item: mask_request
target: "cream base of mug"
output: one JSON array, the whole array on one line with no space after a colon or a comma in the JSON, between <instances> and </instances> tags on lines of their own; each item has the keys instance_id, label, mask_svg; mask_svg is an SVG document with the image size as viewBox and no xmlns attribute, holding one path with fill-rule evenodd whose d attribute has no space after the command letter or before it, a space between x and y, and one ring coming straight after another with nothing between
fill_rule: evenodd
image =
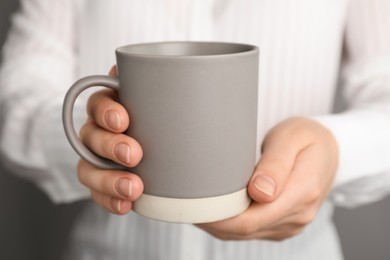
<instances>
[{"instance_id":1,"label":"cream base of mug","mask_svg":"<svg viewBox=\"0 0 390 260\"><path fill-rule=\"evenodd\" d=\"M246 188L245 188L236 192L224 195L204 198L184 199L161 197L144 194L134 203L133 210L137 213L148 218L161 221L179 223L203 223L212 222L232 217L241 213L247 209L251 201Z\"/></svg>"}]
</instances>

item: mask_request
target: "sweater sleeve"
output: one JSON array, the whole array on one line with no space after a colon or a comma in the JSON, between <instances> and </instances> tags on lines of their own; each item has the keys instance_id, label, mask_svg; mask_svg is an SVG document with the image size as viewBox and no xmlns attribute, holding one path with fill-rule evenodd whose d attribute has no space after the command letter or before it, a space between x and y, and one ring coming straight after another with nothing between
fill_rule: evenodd
<instances>
[{"instance_id":1,"label":"sweater sleeve","mask_svg":"<svg viewBox=\"0 0 390 260\"><path fill-rule=\"evenodd\" d=\"M341 79L344 99L347 106L347 110L339 114L321 116L314 118L332 131L338 142L340 151L339 168L330 198L338 205L350 207L372 202L385 197L390 191L390 32L390 2L386 0L351 0L349 6L346 18L345 45L345 57L342 69L342 75Z\"/></svg>"},{"instance_id":2,"label":"sweater sleeve","mask_svg":"<svg viewBox=\"0 0 390 260\"><path fill-rule=\"evenodd\" d=\"M67 142L62 128L61 117L62 101L66 91L75 78L77 52L75 45L77 32L75 27L76 11L75 1L49 0L23 0L19 11L12 18L12 25L3 49L2 63L0 74L0 154L7 166L17 175L30 180L43 189L54 202L68 202L88 197L90 192L77 181L76 167L78 159ZM75 108L76 124L80 125L84 120L82 100Z\"/></svg>"}]
</instances>

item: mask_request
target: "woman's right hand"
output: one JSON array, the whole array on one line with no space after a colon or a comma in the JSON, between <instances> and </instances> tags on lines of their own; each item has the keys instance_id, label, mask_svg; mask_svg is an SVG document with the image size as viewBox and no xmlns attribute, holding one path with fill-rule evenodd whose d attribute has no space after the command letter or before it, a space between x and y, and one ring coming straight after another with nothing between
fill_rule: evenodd
<instances>
[{"instance_id":1,"label":"woman's right hand","mask_svg":"<svg viewBox=\"0 0 390 260\"><path fill-rule=\"evenodd\" d=\"M87 105L88 113L88 119L81 129L80 134L81 141L94 153L128 167L135 167L140 161L143 154L140 144L134 139L122 133L128 128L130 122L128 114L123 106L117 102L117 92L110 90L104 90L95 93L90 97ZM122 215L128 213L132 207L132 203L140 197L143 191L143 182L137 175L125 171L115 170L104 170L97 168L84 160L80 160L78 167L78 177L81 183L90 189L93 200L111 213ZM110 72L110 76L117 76L116 67L113 67Z\"/></svg>"}]
</instances>

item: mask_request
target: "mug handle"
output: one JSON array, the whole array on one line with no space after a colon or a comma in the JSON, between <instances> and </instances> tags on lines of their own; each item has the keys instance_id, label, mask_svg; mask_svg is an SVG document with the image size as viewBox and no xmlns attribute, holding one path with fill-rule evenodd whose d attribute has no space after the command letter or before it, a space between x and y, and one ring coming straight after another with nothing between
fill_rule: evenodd
<instances>
[{"instance_id":1,"label":"mug handle","mask_svg":"<svg viewBox=\"0 0 390 260\"><path fill-rule=\"evenodd\" d=\"M75 130L73 120L73 110L75 102L78 96L85 90L91 87L98 86L102 86L118 91L119 89L119 81L117 77L113 77L102 75L95 75L82 78L75 82L68 91L64 99L62 114L62 118L64 130L69 142L73 148L79 155L83 159L97 167L103 169L117 169L122 170L126 169L125 167L116 163L112 161L99 156L94 153L85 146L80 140Z\"/></svg>"}]
</instances>

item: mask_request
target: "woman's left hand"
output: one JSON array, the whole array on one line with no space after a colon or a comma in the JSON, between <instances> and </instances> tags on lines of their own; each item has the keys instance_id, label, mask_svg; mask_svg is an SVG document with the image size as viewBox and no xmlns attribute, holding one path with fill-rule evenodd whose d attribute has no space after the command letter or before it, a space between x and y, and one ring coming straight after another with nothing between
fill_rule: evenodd
<instances>
[{"instance_id":1,"label":"woman's left hand","mask_svg":"<svg viewBox=\"0 0 390 260\"><path fill-rule=\"evenodd\" d=\"M338 147L335 139L329 131L317 122L304 118L290 118L271 129L265 138L262 147L262 155L248 186L248 192L253 201L250 206L244 213L229 219L211 223L196 225L217 238L225 240L242 240L257 239L282 240L299 234L307 225L313 221L320 206L330 191L338 164Z\"/></svg>"}]
</instances>

